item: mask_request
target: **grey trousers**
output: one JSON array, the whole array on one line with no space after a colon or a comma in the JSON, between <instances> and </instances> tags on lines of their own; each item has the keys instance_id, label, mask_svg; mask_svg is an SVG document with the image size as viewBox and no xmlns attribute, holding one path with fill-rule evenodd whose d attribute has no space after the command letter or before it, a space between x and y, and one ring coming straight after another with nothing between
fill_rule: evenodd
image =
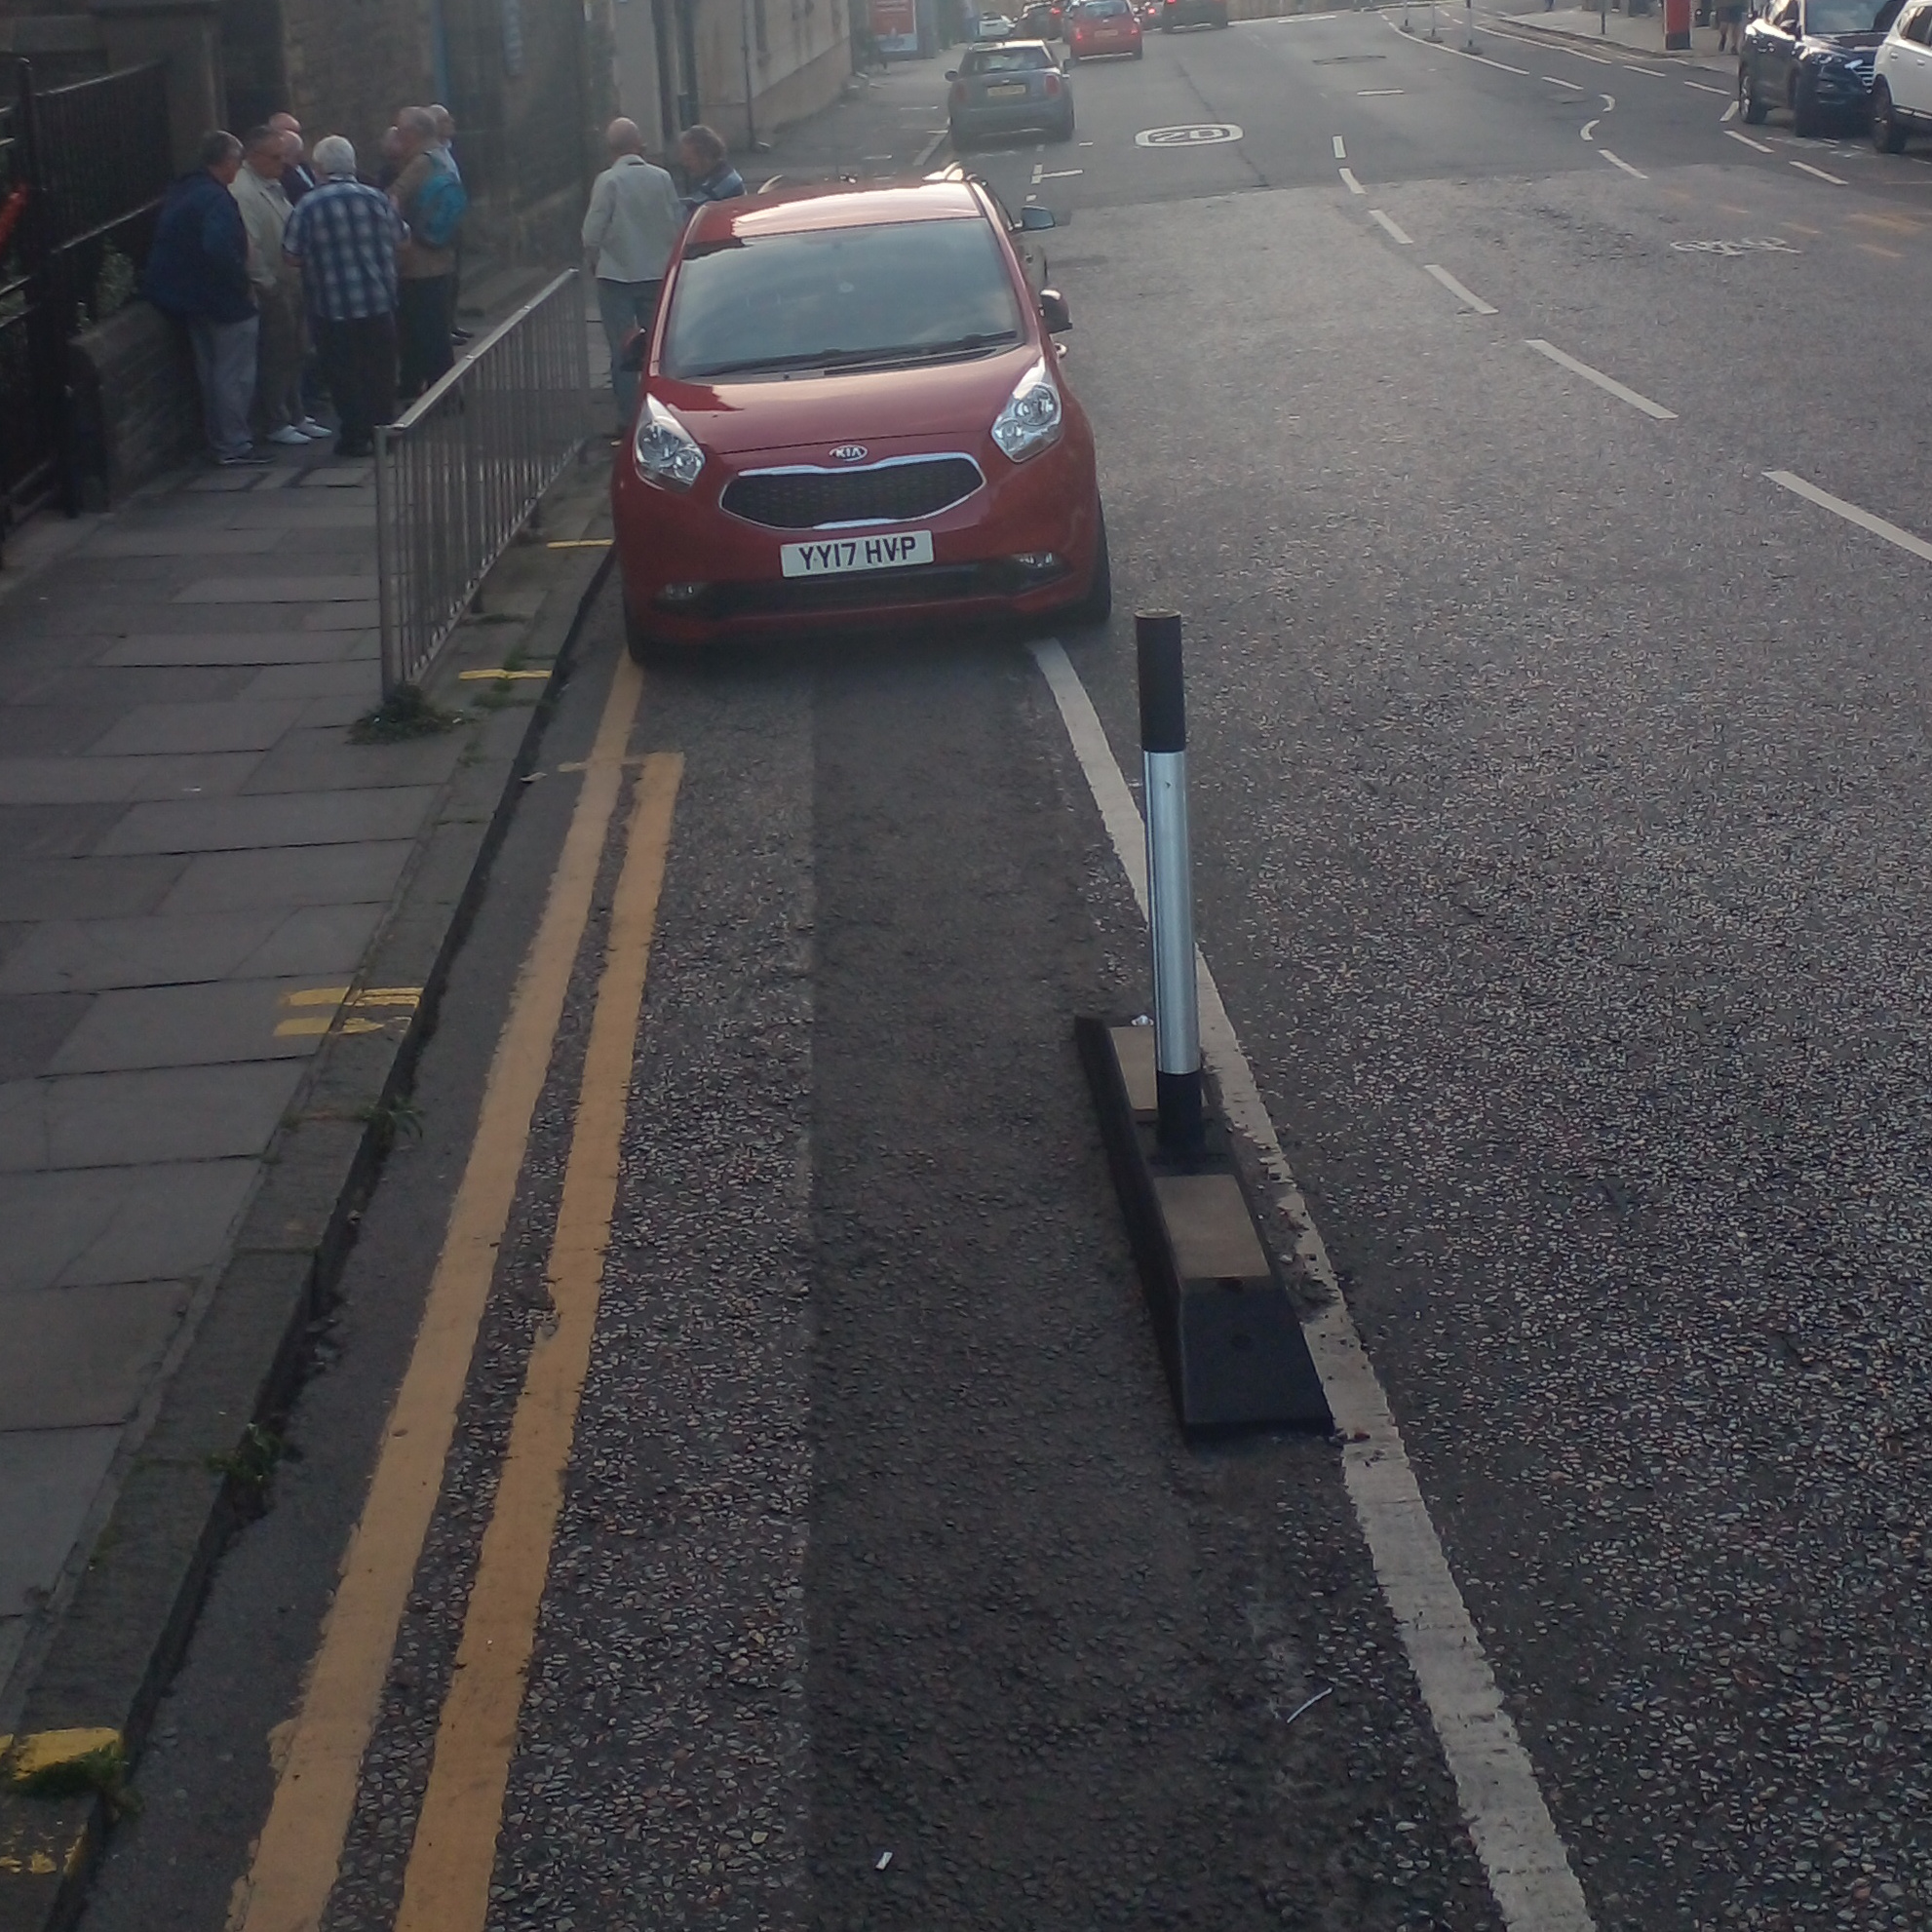
<instances>
[{"instance_id":1,"label":"grey trousers","mask_svg":"<svg viewBox=\"0 0 1932 1932\"><path fill-rule=\"evenodd\" d=\"M241 321L221 325L195 317L189 324L210 448L217 458L246 454L251 446L250 416L256 376L258 316L251 315Z\"/></svg>"},{"instance_id":2,"label":"grey trousers","mask_svg":"<svg viewBox=\"0 0 1932 1932\"><path fill-rule=\"evenodd\" d=\"M629 283L598 278L597 287L600 315L609 349L611 383L622 427L628 429L636 407L638 383L637 373L621 369L618 366L623 345L634 329L649 328L663 280Z\"/></svg>"},{"instance_id":3,"label":"grey trousers","mask_svg":"<svg viewBox=\"0 0 1932 1932\"><path fill-rule=\"evenodd\" d=\"M300 289L284 284L259 292L260 303L254 409L255 423L265 434L301 420L306 414L301 393L301 376L307 350Z\"/></svg>"}]
</instances>

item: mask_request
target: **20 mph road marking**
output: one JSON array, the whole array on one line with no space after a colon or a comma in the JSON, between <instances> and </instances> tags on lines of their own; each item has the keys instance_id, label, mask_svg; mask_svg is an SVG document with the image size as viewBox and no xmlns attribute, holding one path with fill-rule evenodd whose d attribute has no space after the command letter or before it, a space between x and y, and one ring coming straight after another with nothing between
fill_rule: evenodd
<instances>
[{"instance_id":1,"label":"20 mph road marking","mask_svg":"<svg viewBox=\"0 0 1932 1932\"><path fill-rule=\"evenodd\" d=\"M1304 1274L1325 1293L1326 1306L1305 1324L1305 1334L1344 1446L1343 1472L1349 1497L1452 1776L1479 1858L1508 1932L1595 1932L1586 1902L1442 1547L1398 1428L1211 971L1196 950L1202 1053L1217 1076L1229 1124L1250 1141L1289 1225L1298 1230L1294 1256ZM1119 862L1145 917L1147 903L1144 827L1088 693L1057 639L1032 645Z\"/></svg>"},{"instance_id":2,"label":"20 mph road marking","mask_svg":"<svg viewBox=\"0 0 1932 1932\"><path fill-rule=\"evenodd\" d=\"M1842 186L1849 185L1845 180L1800 160L1790 160L1789 165L1831 184Z\"/></svg>"},{"instance_id":3,"label":"20 mph road marking","mask_svg":"<svg viewBox=\"0 0 1932 1932\"><path fill-rule=\"evenodd\" d=\"M1471 310L1481 315L1493 315L1498 313L1497 309L1473 293L1445 268L1436 264L1424 264L1425 271Z\"/></svg>"},{"instance_id":4,"label":"20 mph road marking","mask_svg":"<svg viewBox=\"0 0 1932 1932\"><path fill-rule=\"evenodd\" d=\"M1932 561L1932 545L1885 520L1827 492L1788 471L1771 471L1763 473L1767 480L1923 560Z\"/></svg>"},{"instance_id":5,"label":"20 mph road marking","mask_svg":"<svg viewBox=\"0 0 1932 1932\"><path fill-rule=\"evenodd\" d=\"M1651 401L1599 370L1566 354L1545 340L1531 338L1526 344L1565 369L1580 376L1656 420L1677 420L1676 413Z\"/></svg>"},{"instance_id":6,"label":"20 mph road marking","mask_svg":"<svg viewBox=\"0 0 1932 1932\"><path fill-rule=\"evenodd\" d=\"M1371 209L1369 213L1370 218L1380 226L1398 245L1412 246L1411 240L1393 219L1380 210Z\"/></svg>"},{"instance_id":7,"label":"20 mph road marking","mask_svg":"<svg viewBox=\"0 0 1932 1932\"><path fill-rule=\"evenodd\" d=\"M1774 151L1770 146L1755 139L1735 130L1726 127L1719 130L1728 136L1763 154L1770 154Z\"/></svg>"},{"instance_id":8,"label":"20 mph road marking","mask_svg":"<svg viewBox=\"0 0 1932 1932\"><path fill-rule=\"evenodd\" d=\"M1602 157L1627 174L1639 179L1647 179L1648 175L1623 160L1611 151L1600 147L1598 151Z\"/></svg>"}]
</instances>

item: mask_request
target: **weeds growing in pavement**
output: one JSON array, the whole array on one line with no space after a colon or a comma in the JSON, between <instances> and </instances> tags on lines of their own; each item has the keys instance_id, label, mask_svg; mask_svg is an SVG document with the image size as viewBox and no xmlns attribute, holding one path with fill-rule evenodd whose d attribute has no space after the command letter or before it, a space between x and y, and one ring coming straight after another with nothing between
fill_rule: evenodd
<instances>
[{"instance_id":1,"label":"weeds growing in pavement","mask_svg":"<svg viewBox=\"0 0 1932 1932\"><path fill-rule=\"evenodd\" d=\"M360 744L389 744L441 734L463 721L460 714L436 706L417 685L404 684L375 709L357 719L349 729L352 742Z\"/></svg>"},{"instance_id":2,"label":"weeds growing in pavement","mask_svg":"<svg viewBox=\"0 0 1932 1932\"><path fill-rule=\"evenodd\" d=\"M356 1110L355 1117L373 1129L382 1149L386 1152L401 1138L420 1140L423 1132L421 1108L408 1096L399 1096L373 1102Z\"/></svg>"},{"instance_id":3,"label":"weeds growing in pavement","mask_svg":"<svg viewBox=\"0 0 1932 1932\"><path fill-rule=\"evenodd\" d=\"M300 1455L278 1435L259 1423L251 1423L244 1432L241 1443L233 1449L210 1454L207 1459L207 1467L248 1489L258 1491L265 1488L279 1463L284 1459L298 1460Z\"/></svg>"}]
</instances>

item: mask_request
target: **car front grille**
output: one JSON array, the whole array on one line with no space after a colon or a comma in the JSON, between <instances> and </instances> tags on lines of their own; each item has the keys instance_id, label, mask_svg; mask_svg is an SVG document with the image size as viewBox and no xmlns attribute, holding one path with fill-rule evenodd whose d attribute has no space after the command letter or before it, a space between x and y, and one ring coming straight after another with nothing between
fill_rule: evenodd
<instances>
[{"instance_id":1,"label":"car front grille","mask_svg":"<svg viewBox=\"0 0 1932 1932\"><path fill-rule=\"evenodd\" d=\"M817 529L869 522L902 522L936 515L971 495L984 482L978 466L969 457L954 455L883 464L860 471L794 469L744 473L733 479L722 493L722 507L733 516L769 527L792 530Z\"/></svg>"}]
</instances>

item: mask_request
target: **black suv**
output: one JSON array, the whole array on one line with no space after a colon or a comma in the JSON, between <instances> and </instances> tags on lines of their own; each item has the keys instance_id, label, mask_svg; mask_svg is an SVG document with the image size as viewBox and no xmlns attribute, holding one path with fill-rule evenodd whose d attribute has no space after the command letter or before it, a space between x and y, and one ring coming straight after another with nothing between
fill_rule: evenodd
<instances>
[{"instance_id":1,"label":"black suv","mask_svg":"<svg viewBox=\"0 0 1932 1932\"><path fill-rule=\"evenodd\" d=\"M1178 27L1203 23L1223 28L1229 24L1228 0L1162 0L1157 16L1161 32L1171 32Z\"/></svg>"},{"instance_id":2,"label":"black suv","mask_svg":"<svg viewBox=\"0 0 1932 1932\"><path fill-rule=\"evenodd\" d=\"M1774 0L1767 13L1746 27L1740 58L1738 95L1742 119L1759 125L1773 108L1790 107L1795 132L1801 136L1816 135L1828 118L1855 119L1862 126L1869 112L1875 56L1903 0Z\"/></svg>"}]
</instances>

